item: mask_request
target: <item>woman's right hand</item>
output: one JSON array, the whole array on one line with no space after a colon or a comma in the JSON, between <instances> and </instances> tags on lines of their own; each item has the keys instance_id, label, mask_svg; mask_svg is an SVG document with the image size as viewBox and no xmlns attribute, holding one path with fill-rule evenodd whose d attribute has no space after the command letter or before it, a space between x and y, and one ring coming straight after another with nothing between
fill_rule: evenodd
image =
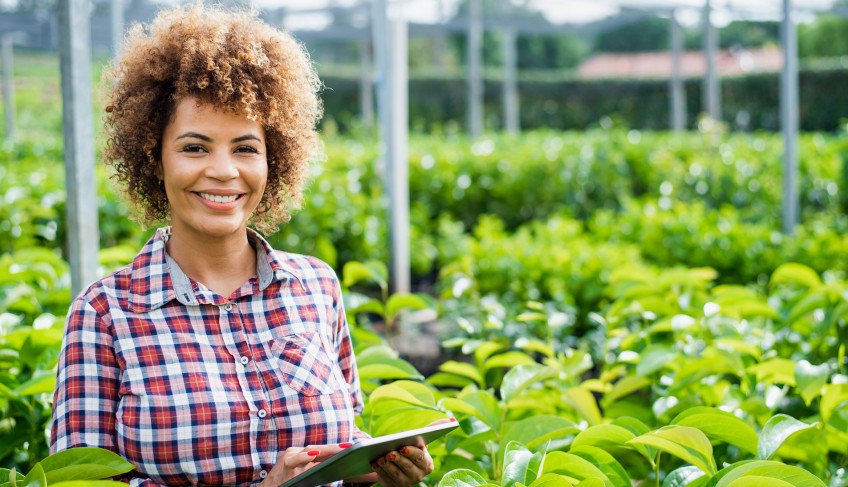
<instances>
[{"instance_id":1,"label":"woman's right hand","mask_svg":"<svg viewBox=\"0 0 848 487\"><path fill-rule=\"evenodd\" d=\"M259 487L277 487L292 478L313 467L322 461L343 450L345 445L350 447L350 443L340 445L329 445L298 447L291 447L287 449L277 458L277 462L264 480L259 485Z\"/></svg>"}]
</instances>

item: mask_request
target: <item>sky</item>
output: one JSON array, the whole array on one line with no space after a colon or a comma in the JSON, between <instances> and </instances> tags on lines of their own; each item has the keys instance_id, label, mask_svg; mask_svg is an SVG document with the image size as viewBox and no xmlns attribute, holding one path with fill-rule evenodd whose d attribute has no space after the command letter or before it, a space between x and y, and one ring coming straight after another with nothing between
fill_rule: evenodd
<instances>
[{"instance_id":1,"label":"sky","mask_svg":"<svg viewBox=\"0 0 848 487\"><path fill-rule=\"evenodd\" d=\"M553 23L580 23L594 21L617 13L622 4L631 8L646 9L680 7L678 18L683 24L694 25L700 21L700 13L705 0L509 0L515 3L526 3L529 7L540 11ZM720 27L735 19L758 20L779 20L782 14L782 0L712 0L714 23ZM402 5L403 16L410 22L435 23L454 14L459 0L386 0L391 3ZM318 13L296 14L297 10L302 10L303 0L253 0L254 5L261 8L270 8L282 5L289 7L290 21L297 22L299 28L320 28L328 22L326 15ZM813 11L830 9L834 0L793 0L797 22L811 19ZM310 10L317 9L331 5L346 6L362 3L362 0L310 0Z\"/></svg>"}]
</instances>

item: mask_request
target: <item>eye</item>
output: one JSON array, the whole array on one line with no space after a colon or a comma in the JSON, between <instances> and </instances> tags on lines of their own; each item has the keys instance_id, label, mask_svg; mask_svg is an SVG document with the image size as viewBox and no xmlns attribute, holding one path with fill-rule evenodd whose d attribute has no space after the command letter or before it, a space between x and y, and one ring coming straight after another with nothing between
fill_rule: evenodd
<instances>
[{"instance_id":1,"label":"eye","mask_svg":"<svg viewBox=\"0 0 848 487\"><path fill-rule=\"evenodd\" d=\"M237 147L235 151L237 153L250 153L255 154L259 152L258 149L252 146L247 145L244 145Z\"/></svg>"},{"instance_id":2,"label":"eye","mask_svg":"<svg viewBox=\"0 0 848 487\"><path fill-rule=\"evenodd\" d=\"M202 145L198 144L188 144L181 149L181 152L196 153L205 152L205 148Z\"/></svg>"}]
</instances>

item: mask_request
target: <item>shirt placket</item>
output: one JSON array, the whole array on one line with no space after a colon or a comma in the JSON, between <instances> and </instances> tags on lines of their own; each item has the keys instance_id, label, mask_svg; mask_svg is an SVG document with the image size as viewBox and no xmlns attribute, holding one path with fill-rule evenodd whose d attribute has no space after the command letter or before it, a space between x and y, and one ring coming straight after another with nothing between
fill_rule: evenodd
<instances>
[{"instance_id":1,"label":"shirt placket","mask_svg":"<svg viewBox=\"0 0 848 487\"><path fill-rule=\"evenodd\" d=\"M263 462L262 452L267 452L269 439L273 435L274 425L273 411L263 388L249 339L237 304L228 302L218 306L220 327L227 349L233 358L238 379L244 399L248 403L250 411L250 428L251 460L254 466L261 466Z\"/></svg>"}]
</instances>

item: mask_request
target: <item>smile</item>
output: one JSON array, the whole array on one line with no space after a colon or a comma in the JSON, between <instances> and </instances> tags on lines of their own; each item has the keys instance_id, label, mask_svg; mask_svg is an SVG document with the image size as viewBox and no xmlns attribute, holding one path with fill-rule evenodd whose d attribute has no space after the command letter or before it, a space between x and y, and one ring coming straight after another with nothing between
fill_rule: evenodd
<instances>
[{"instance_id":1,"label":"smile","mask_svg":"<svg viewBox=\"0 0 848 487\"><path fill-rule=\"evenodd\" d=\"M214 195L206 193L197 193L204 199L214 202L219 203L229 203L234 201L242 195L230 195L226 196L220 195Z\"/></svg>"}]
</instances>

